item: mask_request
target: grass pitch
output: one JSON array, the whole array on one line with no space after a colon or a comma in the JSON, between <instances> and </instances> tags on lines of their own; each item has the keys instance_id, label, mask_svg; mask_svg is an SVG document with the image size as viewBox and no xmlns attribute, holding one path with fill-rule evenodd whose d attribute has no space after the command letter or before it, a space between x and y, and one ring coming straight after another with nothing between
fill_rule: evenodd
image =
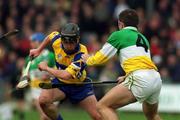
<instances>
[{"instance_id":1,"label":"grass pitch","mask_svg":"<svg viewBox=\"0 0 180 120\"><path fill-rule=\"evenodd\" d=\"M77 107L64 107L60 109L60 112L64 120L91 120L87 113L81 109ZM118 111L118 115L121 119L122 120L146 120L142 112L130 112ZM39 120L39 116L37 112L38 111L32 110L30 110L25 112L25 119L22 120ZM180 114L160 113L161 118L164 120L180 120ZM14 120L21 120L17 114L16 113L13 119Z\"/></svg>"}]
</instances>

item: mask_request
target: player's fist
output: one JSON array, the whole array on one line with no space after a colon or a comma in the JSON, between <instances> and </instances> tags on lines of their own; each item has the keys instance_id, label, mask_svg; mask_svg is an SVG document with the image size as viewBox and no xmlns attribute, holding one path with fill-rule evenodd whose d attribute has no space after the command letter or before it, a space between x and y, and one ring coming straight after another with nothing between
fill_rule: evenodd
<instances>
[{"instance_id":1,"label":"player's fist","mask_svg":"<svg viewBox=\"0 0 180 120\"><path fill-rule=\"evenodd\" d=\"M47 63L48 62L41 62L38 66L39 70L43 71L47 71L48 66Z\"/></svg>"}]
</instances>

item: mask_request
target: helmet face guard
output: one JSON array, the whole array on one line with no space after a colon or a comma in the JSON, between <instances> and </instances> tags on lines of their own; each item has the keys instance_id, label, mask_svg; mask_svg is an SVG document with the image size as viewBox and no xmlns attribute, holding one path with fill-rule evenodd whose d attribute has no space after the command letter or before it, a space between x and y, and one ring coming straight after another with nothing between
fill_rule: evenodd
<instances>
[{"instance_id":1,"label":"helmet face guard","mask_svg":"<svg viewBox=\"0 0 180 120\"><path fill-rule=\"evenodd\" d=\"M62 34L61 39L64 43L68 43L73 44L78 43L78 37L76 36L63 36Z\"/></svg>"},{"instance_id":2,"label":"helmet face guard","mask_svg":"<svg viewBox=\"0 0 180 120\"><path fill-rule=\"evenodd\" d=\"M77 43L79 38L80 31L78 25L73 23L69 23L67 24L62 28L61 33L61 38L64 43Z\"/></svg>"}]
</instances>

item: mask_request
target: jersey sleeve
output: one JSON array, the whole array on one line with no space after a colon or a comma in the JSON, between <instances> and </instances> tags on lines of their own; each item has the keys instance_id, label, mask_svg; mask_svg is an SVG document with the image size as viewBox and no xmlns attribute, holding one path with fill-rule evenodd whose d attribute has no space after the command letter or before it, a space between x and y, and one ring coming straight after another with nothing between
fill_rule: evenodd
<instances>
[{"instance_id":1,"label":"jersey sleeve","mask_svg":"<svg viewBox=\"0 0 180 120\"><path fill-rule=\"evenodd\" d=\"M102 49L98 51L95 55L90 56L87 60L86 64L90 66L95 65L104 64L106 62L116 54L117 50L117 48L115 46L119 45L115 42L117 41L116 35L114 32L108 39L108 41L103 45Z\"/></svg>"},{"instance_id":2,"label":"jersey sleeve","mask_svg":"<svg viewBox=\"0 0 180 120\"><path fill-rule=\"evenodd\" d=\"M76 54L73 61L65 70L70 73L73 77L73 78L78 79L79 79L84 75L86 64L81 60L81 56L85 53L83 52L79 52L81 53Z\"/></svg>"},{"instance_id":3,"label":"jersey sleeve","mask_svg":"<svg viewBox=\"0 0 180 120\"><path fill-rule=\"evenodd\" d=\"M60 33L56 31L53 32L48 35L49 40L50 39L52 44L58 39L61 37Z\"/></svg>"},{"instance_id":4,"label":"jersey sleeve","mask_svg":"<svg viewBox=\"0 0 180 120\"><path fill-rule=\"evenodd\" d=\"M107 41L107 43L111 44L114 48L118 48L120 42L119 41L120 39L118 35L118 32L113 32L109 37Z\"/></svg>"}]
</instances>

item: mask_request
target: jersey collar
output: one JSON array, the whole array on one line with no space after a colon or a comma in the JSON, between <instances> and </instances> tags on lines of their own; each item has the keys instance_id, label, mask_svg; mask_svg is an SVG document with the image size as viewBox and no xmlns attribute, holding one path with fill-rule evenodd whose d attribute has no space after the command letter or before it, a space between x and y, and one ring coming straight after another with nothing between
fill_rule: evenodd
<instances>
[{"instance_id":1,"label":"jersey collar","mask_svg":"<svg viewBox=\"0 0 180 120\"><path fill-rule=\"evenodd\" d=\"M128 26L123 28L124 29L129 29L133 30L138 31L136 27Z\"/></svg>"},{"instance_id":2,"label":"jersey collar","mask_svg":"<svg viewBox=\"0 0 180 120\"><path fill-rule=\"evenodd\" d=\"M63 46L63 44L61 44L61 47L63 50L67 55L71 55L79 51L80 49L80 45L79 42L73 51L66 51Z\"/></svg>"}]
</instances>

